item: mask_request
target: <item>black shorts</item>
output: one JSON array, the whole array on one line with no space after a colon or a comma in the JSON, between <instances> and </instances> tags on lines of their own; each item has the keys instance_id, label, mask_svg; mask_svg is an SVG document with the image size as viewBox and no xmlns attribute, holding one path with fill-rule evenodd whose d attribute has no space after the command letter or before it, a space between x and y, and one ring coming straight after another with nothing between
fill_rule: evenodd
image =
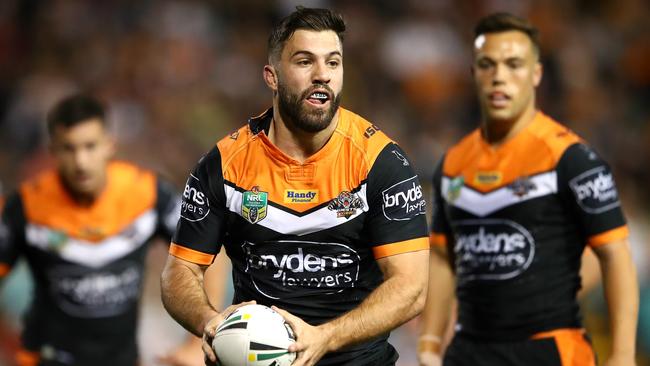
<instances>
[{"instance_id":1,"label":"black shorts","mask_svg":"<svg viewBox=\"0 0 650 366\"><path fill-rule=\"evenodd\" d=\"M518 366L522 365L531 366L596 366L595 356L589 340L582 329L562 329L553 331L541 333L523 341L505 342L492 342L475 339L461 335L456 335L447 349L443 359L443 366Z\"/></svg>"}]
</instances>

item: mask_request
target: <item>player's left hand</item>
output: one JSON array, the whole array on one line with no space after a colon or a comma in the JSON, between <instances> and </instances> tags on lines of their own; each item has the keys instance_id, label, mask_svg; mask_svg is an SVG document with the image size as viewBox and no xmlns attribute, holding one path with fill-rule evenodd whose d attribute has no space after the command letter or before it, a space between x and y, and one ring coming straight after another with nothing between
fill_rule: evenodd
<instances>
[{"instance_id":1,"label":"player's left hand","mask_svg":"<svg viewBox=\"0 0 650 366\"><path fill-rule=\"evenodd\" d=\"M289 352L296 352L297 356L291 366L313 366L329 351L328 346L330 340L327 331L325 333L321 327L312 326L305 322L301 319L272 305L272 309L279 313L291 327L296 337L296 342L289 346Z\"/></svg>"},{"instance_id":2,"label":"player's left hand","mask_svg":"<svg viewBox=\"0 0 650 366\"><path fill-rule=\"evenodd\" d=\"M609 357L603 365L604 366L636 366L636 363L634 355L630 355L618 354L614 353Z\"/></svg>"}]
</instances>

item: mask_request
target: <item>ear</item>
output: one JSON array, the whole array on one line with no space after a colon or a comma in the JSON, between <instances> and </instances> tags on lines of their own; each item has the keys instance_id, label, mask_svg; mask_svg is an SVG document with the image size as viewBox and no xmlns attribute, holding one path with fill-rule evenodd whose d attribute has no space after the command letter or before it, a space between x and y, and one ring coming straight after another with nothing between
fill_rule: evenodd
<instances>
[{"instance_id":1,"label":"ear","mask_svg":"<svg viewBox=\"0 0 650 366\"><path fill-rule=\"evenodd\" d=\"M117 148L116 147L117 144L115 136L111 134L110 133L107 137L106 135L107 142L106 140L107 146L107 151L110 158L114 157L116 153Z\"/></svg>"},{"instance_id":2,"label":"ear","mask_svg":"<svg viewBox=\"0 0 650 366\"><path fill-rule=\"evenodd\" d=\"M541 63L542 62L536 62L533 72L533 82L535 87L537 87L540 83L542 78L543 72L543 67Z\"/></svg>"},{"instance_id":3,"label":"ear","mask_svg":"<svg viewBox=\"0 0 650 366\"><path fill-rule=\"evenodd\" d=\"M277 73L273 65L268 64L264 66L263 73L263 77L265 82L270 89L274 91L277 91L278 86L278 82Z\"/></svg>"}]
</instances>

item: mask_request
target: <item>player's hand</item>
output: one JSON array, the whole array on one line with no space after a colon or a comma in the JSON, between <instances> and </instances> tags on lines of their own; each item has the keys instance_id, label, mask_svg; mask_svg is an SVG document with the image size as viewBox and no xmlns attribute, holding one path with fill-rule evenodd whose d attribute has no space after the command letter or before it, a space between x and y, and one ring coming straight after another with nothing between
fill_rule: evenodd
<instances>
[{"instance_id":1,"label":"player's hand","mask_svg":"<svg viewBox=\"0 0 650 366\"><path fill-rule=\"evenodd\" d=\"M417 351L417 355L419 366L442 366L442 359L440 355L441 351L440 342L441 344L440 337L434 335L428 334L430 335L421 335L418 340Z\"/></svg>"},{"instance_id":2,"label":"player's hand","mask_svg":"<svg viewBox=\"0 0 650 366\"><path fill-rule=\"evenodd\" d=\"M204 353L205 363L206 366L217 365L217 358L212 346L212 342L216 333L216 329L220 323L238 308L245 305L251 305L256 303L255 300L243 303L231 305L225 309L225 310L209 320L205 325L202 342L202 348Z\"/></svg>"},{"instance_id":3,"label":"player's hand","mask_svg":"<svg viewBox=\"0 0 650 366\"><path fill-rule=\"evenodd\" d=\"M296 342L292 344L288 347L289 352L296 352L297 356L291 366L311 366L316 364L328 351L329 336L318 327L312 326L305 322L301 319L272 305L272 309L279 313L291 327L296 337Z\"/></svg>"},{"instance_id":4,"label":"player's hand","mask_svg":"<svg viewBox=\"0 0 650 366\"><path fill-rule=\"evenodd\" d=\"M626 354L617 354L615 353L610 356L602 366L636 366L635 356L631 354L630 355Z\"/></svg>"},{"instance_id":5,"label":"player's hand","mask_svg":"<svg viewBox=\"0 0 650 366\"><path fill-rule=\"evenodd\" d=\"M163 356L157 358L157 362L162 365L175 366L205 366L204 354L202 350L202 339L191 335L187 339L187 340L174 349Z\"/></svg>"}]
</instances>

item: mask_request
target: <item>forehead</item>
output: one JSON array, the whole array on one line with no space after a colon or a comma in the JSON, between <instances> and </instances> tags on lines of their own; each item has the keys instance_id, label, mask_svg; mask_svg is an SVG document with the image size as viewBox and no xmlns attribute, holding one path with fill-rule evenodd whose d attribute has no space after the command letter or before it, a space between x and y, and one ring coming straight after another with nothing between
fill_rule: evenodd
<instances>
[{"instance_id":1,"label":"forehead","mask_svg":"<svg viewBox=\"0 0 650 366\"><path fill-rule=\"evenodd\" d=\"M474 55L477 57L506 58L513 57L519 57L526 58L534 54L532 42L526 34L520 31L514 30L508 31L483 34L475 38L474 47Z\"/></svg>"},{"instance_id":2,"label":"forehead","mask_svg":"<svg viewBox=\"0 0 650 366\"><path fill-rule=\"evenodd\" d=\"M52 139L56 141L69 141L84 140L97 139L103 137L106 132L104 125L100 119L96 118L84 120L70 127L59 125L55 127Z\"/></svg>"},{"instance_id":3,"label":"forehead","mask_svg":"<svg viewBox=\"0 0 650 366\"><path fill-rule=\"evenodd\" d=\"M283 51L283 56L290 57L299 52L307 52L319 55L320 54L329 54L333 52L338 52L342 54L342 49L340 40L336 32L330 30L322 31L316 31L299 29L295 31L291 37L285 43Z\"/></svg>"}]
</instances>

